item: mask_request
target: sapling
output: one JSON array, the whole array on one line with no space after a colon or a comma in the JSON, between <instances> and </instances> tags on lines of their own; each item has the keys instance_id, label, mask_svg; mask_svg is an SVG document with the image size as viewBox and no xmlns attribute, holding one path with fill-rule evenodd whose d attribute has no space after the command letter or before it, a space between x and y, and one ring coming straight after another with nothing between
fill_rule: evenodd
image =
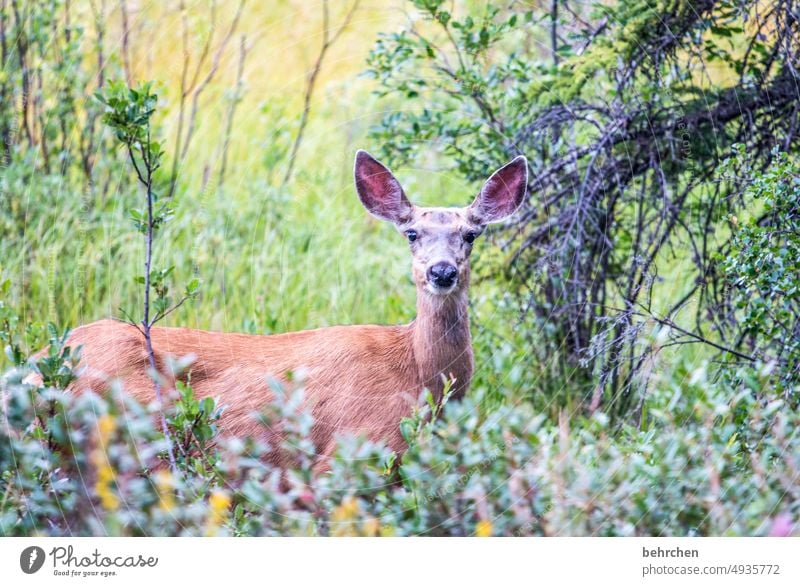
<instances>
[{"instance_id":1,"label":"sapling","mask_svg":"<svg viewBox=\"0 0 800 586\"><path fill-rule=\"evenodd\" d=\"M154 188L154 177L161 164L164 153L160 143L152 137L151 120L156 108L157 96L152 91L152 83L147 81L134 90L121 82L111 82L105 90L96 94L97 99L105 106L103 122L114 131L117 138L125 148L138 180L143 188L145 204L143 209L133 209L130 213L136 228L144 237L145 251L144 274L136 277L136 282L144 287L143 315L141 320L134 319L125 311L121 310L127 321L137 328L144 338L159 411L161 428L167 442L169 462L173 472L177 471L173 442L169 430L163 408L162 383L157 368L151 337L151 328L157 323L197 294L199 282L196 278L190 281L180 299L174 304L169 294L168 279L174 267L159 270L154 267L152 249L156 233L173 214L174 199L170 198L160 201Z\"/></svg>"}]
</instances>

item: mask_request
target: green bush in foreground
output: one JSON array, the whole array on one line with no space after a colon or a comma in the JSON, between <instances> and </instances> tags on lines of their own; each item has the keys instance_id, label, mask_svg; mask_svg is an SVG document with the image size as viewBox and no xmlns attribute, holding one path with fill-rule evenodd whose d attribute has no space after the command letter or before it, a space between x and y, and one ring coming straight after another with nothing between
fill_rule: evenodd
<instances>
[{"instance_id":1,"label":"green bush in foreground","mask_svg":"<svg viewBox=\"0 0 800 586\"><path fill-rule=\"evenodd\" d=\"M743 377L737 388L708 381L703 368L677 373L650 399L642 428L610 429L606 415L595 413L590 419L562 417L557 425L535 414L529 405L507 405L487 414L478 408L484 394L478 389L462 402L449 402L432 422L428 405L401 424L411 447L398 464L386 448L358 438L342 437L329 474L312 477L311 417L301 410L302 389L276 393L277 399L258 416L268 426L282 421L283 446L294 462L285 472L264 464L259 456L270 448L251 439L221 439L216 423L221 407L212 400L197 401L185 385L167 414L178 449L179 473L170 473L164 461L165 442L155 423L156 407L138 405L115 386L103 397L90 393L74 395L54 387L22 383L29 370L21 365L2 376L2 428L0 432L0 535L685 535L756 535L797 533L800 514L800 416L759 391L759 376ZM54 336L56 350L49 356L64 360L57 382L69 380L69 353Z\"/></svg>"}]
</instances>

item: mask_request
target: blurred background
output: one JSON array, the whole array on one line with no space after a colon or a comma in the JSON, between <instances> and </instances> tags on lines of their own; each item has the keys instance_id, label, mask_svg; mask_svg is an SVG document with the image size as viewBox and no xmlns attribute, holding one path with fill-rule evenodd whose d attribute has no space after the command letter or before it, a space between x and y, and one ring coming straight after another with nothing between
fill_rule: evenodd
<instances>
[{"instance_id":1,"label":"blurred background","mask_svg":"<svg viewBox=\"0 0 800 586\"><path fill-rule=\"evenodd\" d=\"M796 380L797 303L781 282L792 274L794 248L773 229L744 266L735 226L786 226L752 187L755 173L768 172L777 186L791 185L792 168L777 174L775 158L795 149L798 118L796 90L797 10L792 2L666 2L655 7L638 2L369 2L62 0L4 0L1 5L3 167L0 212L0 280L5 282L5 304L20 316L15 329L30 350L42 346L46 321L72 327L140 306L142 246L129 218L141 195L129 163L102 119L104 107L93 95L117 80L131 87L150 80L159 99L151 125L165 155L156 177L156 193L173 204L174 216L159 235L156 253L177 283L201 279L199 298L169 316L166 324L266 334L337 324L407 322L415 313L409 254L392 227L373 220L358 204L351 175L354 151L362 147L390 164L413 200L428 205L465 205L493 170L521 152L531 160L530 198L520 216L493 231L475 247L472 311L478 364L475 384L516 400L531 400L553 416L562 408L591 413L601 406L619 416L639 418L653 373L672 372L684 361L779 365L778 386ZM770 263L775 247L788 253L769 285L748 280L761 263ZM788 355L781 336L793 341Z\"/></svg>"},{"instance_id":2,"label":"blurred background","mask_svg":"<svg viewBox=\"0 0 800 586\"><path fill-rule=\"evenodd\" d=\"M91 2L7 2L3 4L5 94L10 143L3 179L1 276L9 281L7 303L19 312L22 322L53 323L72 327L140 306L141 287L133 278L141 273L144 249L128 215L141 196L125 154L100 120L102 108L92 94L117 79L133 86L150 79L159 100L152 126L168 157L156 178L161 196L175 198L175 215L156 244L156 256L175 268L176 283L198 276L204 285L193 305L172 315L165 324L256 333L274 333L336 324L408 322L415 314L415 297L406 242L390 227L371 218L358 202L351 175L355 149L364 148L380 157L383 138L370 137L370 130L389 111L423 111L429 104L408 102L401 96L379 98L380 83L367 73L367 59L381 33L397 31L410 19L425 22L412 6L399 2L154 2L98 0ZM419 142L420 163L398 165L394 169L413 201L430 205L466 205L482 184L438 163L437 149L427 138ZM487 306L485 322L507 320L498 327L506 334L512 331L515 309L496 314L504 300L503 287L478 281L473 298ZM47 341L42 327L29 328L27 343L33 349ZM499 254L483 242L475 254ZM487 158L485 176L501 162Z\"/></svg>"}]
</instances>

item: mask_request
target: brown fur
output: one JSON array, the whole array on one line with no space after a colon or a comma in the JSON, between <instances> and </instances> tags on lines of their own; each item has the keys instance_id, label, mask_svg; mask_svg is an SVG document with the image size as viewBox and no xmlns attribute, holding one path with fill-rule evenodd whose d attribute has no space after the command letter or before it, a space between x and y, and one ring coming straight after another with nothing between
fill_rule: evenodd
<instances>
[{"instance_id":1,"label":"brown fur","mask_svg":"<svg viewBox=\"0 0 800 586\"><path fill-rule=\"evenodd\" d=\"M285 380L286 372L306 371L305 399L315 419L311 438L323 458L331 453L336 433L353 433L384 441L398 453L406 447L399 432L400 419L410 414L422 389L431 388L437 399L442 396L442 375L455 378L454 397L462 396L471 378L473 357L467 317L466 296L441 301L422 299L416 320L406 326L341 326L267 336L212 332L182 328L153 327L152 336L159 371L166 372L167 356L197 356L191 370L191 383L197 397L216 396L225 407L220 424L222 434L233 436L254 436L268 442L271 434L252 417L273 399L268 377ZM143 338L137 329L123 322L103 320L74 329L67 344L83 346L79 380L72 386L77 390L89 388L102 394L112 377L120 379L127 392L142 403L154 400L153 384L146 373L148 361Z\"/></svg>"},{"instance_id":2,"label":"brown fur","mask_svg":"<svg viewBox=\"0 0 800 586\"><path fill-rule=\"evenodd\" d=\"M272 400L269 377L285 381L287 373L305 371L305 400L315 419L311 435L319 457L319 469L324 469L338 433L354 433L385 442L398 453L406 448L398 427L402 418L410 414L424 388L430 389L438 402L441 398L445 379L454 379L453 398L461 397L468 388L474 367L468 317L469 255L473 246L464 234L479 234L488 222L496 221L514 212L524 198L527 164L522 156L495 173L469 208L420 208L409 203L398 182L384 166L362 151L356 157L356 186L362 202L376 216L393 222L401 233L417 233L411 245L414 278L417 289L417 316L410 324L398 326L341 326L266 336L213 332L181 328L154 327L151 332L158 370L166 373L169 357L196 356L191 371L191 383L197 397L218 397L225 408L220 425L221 433L230 436L254 436L268 442L276 432L264 428L253 416ZM103 393L111 379L120 379L127 392L145 404L155 399L143 336L130 324L105 319L75 329L67 344L84 346L78 379L72 386L77 392L87 388ZM428 268L444 260L458 269L456 281L444 291L429 279ZM272 460L281 465L279 451L273 452Z\"/></svg>"}]
</instances>

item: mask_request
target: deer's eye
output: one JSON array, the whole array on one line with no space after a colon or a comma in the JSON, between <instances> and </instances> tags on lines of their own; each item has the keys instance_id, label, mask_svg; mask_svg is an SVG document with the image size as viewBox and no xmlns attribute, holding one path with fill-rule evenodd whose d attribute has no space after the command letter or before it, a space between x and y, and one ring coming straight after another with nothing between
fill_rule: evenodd
<instances>
[{"instance_id":1,"label":"deer's eye","mask_svg":"<svg viewBox=\"0 0 800 586\"><path fill-rule=\"evenodd\" d=\"M464 241L470 244L474 242L478 235L477 233L472 231L467 231L469 232L464 233L463 237Z\"/></svg>"},{"instance_id":2,"label":"deer's eye","mask_svg":"<svg viewBox=\"0 0 800 586\"><path fill-rule=\"evenodd\" d=\"M409 242L414 242L418 237L418 233L414 230L409 230L405 231L406 238L408 238Z\"/></svg>"}]
</instances>

